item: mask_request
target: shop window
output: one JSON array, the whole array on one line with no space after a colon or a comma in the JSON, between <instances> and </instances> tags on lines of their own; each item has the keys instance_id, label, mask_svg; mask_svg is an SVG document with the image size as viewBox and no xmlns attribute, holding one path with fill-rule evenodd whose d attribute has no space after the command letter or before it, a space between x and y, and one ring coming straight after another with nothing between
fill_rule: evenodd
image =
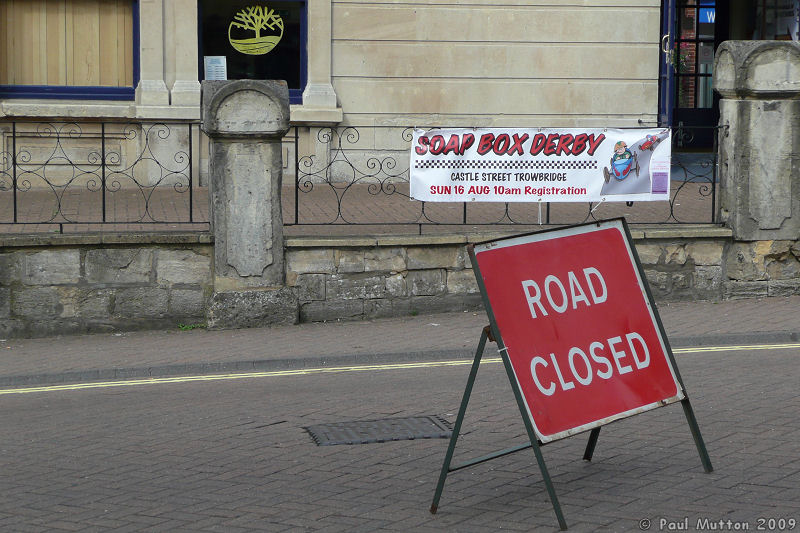
<instances>
[{"instance_id":1,"label":"shop window","mask_svg":"<svg viewBox=\"0 0 800 533\"><path fill-rule=\"evenodd\" d=\"M800 3L796 0L755 0L755 15L753 19L755 27L752 39L781 40L800 40Z\"/></svg>"},{"instance_id":2,"label":"shop window","mask_svg":"<svg viewBox=\"0 0 800 533\"><path fill-rule=\"evenodd\" d=\"M306 0L269 0L258 2L251 0L235 0L229 1L199 0L199 79L276 79L288 81L291 103L301 103L303 90L306 82Z\"/></svg>"},{"instance_id":3,"label":"shop window","mask_svg":"<svg viewBox=\"0 0 800 533\"><path fill-rule=\"evenodd\" d=\"M713 104L712 82L715 38L716 6L713 0L689 0L678 4L676 51L674 56L677 96L677 108L711 108Z\"/></svg>"},{"instance_id":4,"label":"shop window","mask_svg":"<svg viewBox=\"0 0 800 533\"><path fill-rule=\"evenodd\" d=\"M138 76L138 2L134 0L0 0L0 98L67 98L132 100Z\"/></svg>"}]
</instances>

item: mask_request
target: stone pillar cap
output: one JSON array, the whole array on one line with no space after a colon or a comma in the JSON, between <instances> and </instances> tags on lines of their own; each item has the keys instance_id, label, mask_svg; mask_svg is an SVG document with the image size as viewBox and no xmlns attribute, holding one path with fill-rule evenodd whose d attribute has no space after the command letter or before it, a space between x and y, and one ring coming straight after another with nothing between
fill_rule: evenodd
<instances>
[{"instance_id":1,"label":"stone pillar cap","mask_svg":"<svg viewBox=\"0 0 800 533\"><path fill-rule=\"evenodd\" d=\"M202 127L204 132L212 137L225 136L237 136L282 137L289 128L289 95L287 83L281 80L214 80L202 82Z\"/></svg>"},{"instance_id":2,"label":"stone pillar cap","mask_svg":"<svg viewBox=\"0 0 800 533\"><path fill-rule=\"evenodd\" d=\"M741 98L758 96L762 98L800 98L800 43L792 41L725 41L716 52L713 87L723 98Z\"/></svg>"}]
</instances>

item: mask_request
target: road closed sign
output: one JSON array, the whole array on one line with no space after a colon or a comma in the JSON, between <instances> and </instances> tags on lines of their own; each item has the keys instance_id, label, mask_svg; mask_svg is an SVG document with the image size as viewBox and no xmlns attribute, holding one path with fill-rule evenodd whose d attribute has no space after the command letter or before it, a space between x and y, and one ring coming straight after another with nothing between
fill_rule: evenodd
<instances>
[{"instance_id":1,"label":"road closed sign","mask_svg":"<svg viewBox=\"0 0 800 533\"><path fill-rule=\"evenodd\" d=\"M480 244L471 249L471 258L501 352L505 352L528 415L539 440L545 443L598 427L606 423L684 399L685 395L675 370L652 303L646 291L626 227L621 219L554 230Z\"/></svg>"}]
</instances>

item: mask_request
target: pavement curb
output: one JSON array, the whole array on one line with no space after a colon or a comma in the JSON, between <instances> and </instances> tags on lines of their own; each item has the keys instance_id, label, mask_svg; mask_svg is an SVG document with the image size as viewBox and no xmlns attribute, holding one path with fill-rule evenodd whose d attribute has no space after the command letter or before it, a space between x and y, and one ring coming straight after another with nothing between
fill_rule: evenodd
<instances>
[{"instance_id":1,"label":"pavement curb","mask_svg":"<svg viewBox=\"0 0 800 533\"><path fill-rule=\"evenodd\" d=\"M225 362L208 362L161 365L146 367L134 367L74 370L62 372L0 376L0 387L17 387L164 377L179 376L258 372L378 364L460 359L469 360L474 357L474 347L455 349L376 353L343 354ZM670 345L674 348L713 346L727 346L800 342L800 332L753 332L747 333L678 337L669 338ZM486 357L495 356L490 346L485 353Z\"/></svg>"},{"instance_id":2,"label":"pavement curb","mask_svg":"<svg viewBox=\"0 0 800 533\"><path fill-rule=\"evenodd\" d=\"M158 366L76 370L57 373L49 373L0 376L0 387L11 387L49 385L72 383L165 377L187 375L204 375L288 370L407 362L462 359L469 360L475 355L471 349L452 349L450 350L432 350L420 352L370 353L317 356L243 361L194 363L163 365Z\"/></svg>"}]
</instances>

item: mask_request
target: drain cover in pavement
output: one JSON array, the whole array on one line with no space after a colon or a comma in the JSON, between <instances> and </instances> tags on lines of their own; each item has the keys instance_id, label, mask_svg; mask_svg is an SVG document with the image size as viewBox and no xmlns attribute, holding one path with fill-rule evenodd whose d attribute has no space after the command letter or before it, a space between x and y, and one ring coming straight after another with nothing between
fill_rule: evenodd
<instances>
[{"instance_id":1,"label":"drain cover in pavement","mask_svg":"<svg viewBox=\"0 0 800 533\"><path fill-rule=\"evenodd\" d=\"M426 438L449 438L452 432L450 424L445 420L436 416L423 416L421 417L394 418L366 421L356 421L314 425L305 428L319 446L346 444L360 444Z\"/></svg>"}]
</instances>

